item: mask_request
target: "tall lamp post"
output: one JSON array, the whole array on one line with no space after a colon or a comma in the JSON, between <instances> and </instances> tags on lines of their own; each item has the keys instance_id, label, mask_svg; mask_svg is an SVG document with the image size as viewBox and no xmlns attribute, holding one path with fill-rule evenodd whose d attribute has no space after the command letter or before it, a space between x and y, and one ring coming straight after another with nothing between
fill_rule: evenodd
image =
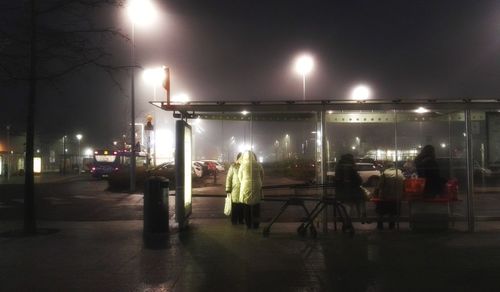
<instances>
[{"instance_id":1,"label":"tall lamp post","mask_svg":"<svg viewBox=\"0 0 500 292\"><path fill-rule=\"evenodd\" d=\"M77 134L76 137L78 141L78 151L77 155L78 167L78 173L80 176L81 170L81 150L80 146L81 144L81 139L83 138L82 134Z\"/></svg>"},{"instance_id":2,"label":"tall lamp post","mask_svg":"<svg viewBox=\"0 0 500 292\"><path fill-rule=\"evenodd\" d=\"M302 54L296 58L294 66L295 70L298 74L302 76L303 86L303 99L305 102L306 98L306 75L307 75L313 70L314 66L314 60L312 56L307 54Z\"/></svg>"},{"instance_id":3,"label":"tall lamp post","mask_svg":"<svg viewBox=\"0 0 500 292\"><path fill-rule=\"evenodd\" d=\"M7 134L7 152L8 150L7 159L7 170L6 168L7 174L7 179L10 179L10 171L11 167L10 165L11 161L11 157L12 151L11 153L10 138L10 132L11 126L9 125L6 126Z\"/></svg>"},{"instance_id":4,"label":"tall lamp post","mask_svg":"<svg viewBox=\"0 0 500 292\"><path fill-rule=\"evenodd\" d=\"M152 3L148 0L131 0L128 2L127 11L132 24L131 43L131 122L130 124L131 128L130 132L131 136L131 150L130 173L130 191L131 193L135 192L136 173L135 129L135 84L134 75L136 66L135 49L135 29L136 25L147 25L153 20L156 14Z\"/></svg>"},{"instance_id":5,"label":"tall lamp post","mask_svg":"<svg viewBox=\"0 0 500 292\"><path fill-rule=\"evenodd\" d=\"M288 150L289 142L290 144L290 136L287 134L286 133L284 140L285 145L286 159L289 159L290 157Z\"/></svg>"},{"instance_id":6,"label":"tall lamp post","mask_svg":"<svg viewBox=\"0 0 500 292\"><path fill-rule=\"evenodd\" d=\"M63 154L63 165L62 174L65 175L66 173L66 155L67 151L66 146L66 140L67 136L65 134L62 138L63 150L62 148Z\"/></svg>"}]
</instances>

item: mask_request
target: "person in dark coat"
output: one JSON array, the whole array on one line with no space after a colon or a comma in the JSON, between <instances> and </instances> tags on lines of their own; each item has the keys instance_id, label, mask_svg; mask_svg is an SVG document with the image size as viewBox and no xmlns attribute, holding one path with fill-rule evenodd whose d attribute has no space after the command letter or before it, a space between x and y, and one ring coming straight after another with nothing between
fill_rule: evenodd
<instances>
[{"instance_id":1,"label":"person in dark coat","mask_svg":"<svg viewBox=\"0 0 500 292\"><path fill-rule=\"evenodd\" d=\"M435 154L435 148L431 145L425 145L422 149L419 155L415 159L415 164L416 170L418 177L425 178L424 197L435 197L443 192L445 184L445 179L440 176L439 166L438 165Z\"/></svg>"},{"instance_id":2,"label":"person in dark coat","mask_svg":"<svg viewBox=\"0 0 500 292\"><path fill-rule=\"evenodd\" d=\"M374 191L373 196L380 199L380 201L376 203L376 208L375 210L378 216L377 223L377 229L382 230L383 228L383 217L388 215L389 223L389 229L394 229L399 214L404 187L404 180L405 178L402 171L396 168L394 162L386 162L386 168L382 174L378 185Z\"/></svg>"},{"instance_id":3,"label":"person in dark coat","mask_svg":"<svg viewBox=\"0 0 500 292\"><path fill-rule=\"evenodd\" d=\"M350 206L350 213L352 213L353 208L356 208L358 217L362 219L363 223L366 216L365 205L365 200L362 188L361 190L362 179L356 169L353 154L343 154L341 157L335 169L335 198L345 204Z\"/></svg>"}]
</instances>

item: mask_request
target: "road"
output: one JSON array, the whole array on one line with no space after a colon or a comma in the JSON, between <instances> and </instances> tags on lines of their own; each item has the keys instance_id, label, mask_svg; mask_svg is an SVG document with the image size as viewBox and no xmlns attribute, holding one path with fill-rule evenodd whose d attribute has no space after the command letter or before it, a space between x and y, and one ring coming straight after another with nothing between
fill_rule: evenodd
<instances>
[{"instance_id":1,"label":"road","mask_svg":"<svg viewBox=\"0 0 500 292\"><path fill-rule=\"evenodd\" d=\"M107 181L93 179L85 175L80 176L58 177L39 181L36 185L36 202L37 218L41 220L95 221L118 220L133 220L142 219L143 207L143 193L130 194L123 192L112 192L107 189ZM223 218L224 191L221 177L215 186L209 182L194 190L193 207L193 218ZM6 184L5 180L0 186L0 220L12 220L23 219L23 187L21 179L17 184ZM476 194L474 204L477 216L500 216L500 187L488 187L476 188ZM283 202L265 201L262 205L262 221L268 221L276 214ZM303 210L298 207L292 206L284 214L282 221L297 221L304 217ZM466 217L465 199L456 206L455 215L461 217ZM170 208L170 213L173 217L175 200L172 195L169 200ZM368 216L374 216L373 204L367 202ZM287 197L287 192L281 192L278 196ZM266 191L265 195L276 194L276 192ZM403 214L407 212L405 204L403 204ZM312 208L312 203L308 203L308 208Z\"/></svg>"},{"instance_id":2,"label":"road","mask_svg":"<svg viewBox=\"0 0 500 292\"><path fill-rule=\"evenodd\" d=\"M50 179L45 182L41 181L35 186L37 218L41 220L85 221L128 220L143 219L143 193L130 194L123 192L114 192L107 190L107 181L94 179L85 175L68 177L63 179ZM224 190L221 182L215 186L208 184L194 190L193 207L193 218L223 218ZM0 184L0 220L14 220L22 219L23 213L23 198L24 190L20 180L15 184ZM281 202L265 202L262 207L262 213L263 219L270 219L281 206ZM283 220L297 220L303 217L302 210L293 207L284 215ZM174 215L175 197L170 195L169 205L170 215Z\"/></svg>"}]
</instances>

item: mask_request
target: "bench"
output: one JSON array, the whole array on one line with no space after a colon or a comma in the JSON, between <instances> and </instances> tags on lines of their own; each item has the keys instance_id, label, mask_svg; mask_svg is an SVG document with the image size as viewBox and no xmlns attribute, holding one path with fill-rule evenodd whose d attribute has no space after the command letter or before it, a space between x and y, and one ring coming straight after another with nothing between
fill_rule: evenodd
<instances>
[{"instance_id":1,"label":"bench","mask_svg":"<svg viewBox=\"0 0 500 292\"><path fill-rule=\"evenodd\" d=\"M423 196L417 192L404 193L402 198L397 201L402 202L408 202L409 213L408 216L411 225L414 220L413 207L416 204L446 205L447 209L448 222L451 217L451 223L454 227L454 204L462 201L457 198L458 192L458 183L456 179L449 179L445 186L445 193L432 198L428 198ZM399 211L396 217L396 225L399 230L400 213ZM371 201L376 204L383 201L379 198L372 198Z\"/></svg>"}]
</instances>

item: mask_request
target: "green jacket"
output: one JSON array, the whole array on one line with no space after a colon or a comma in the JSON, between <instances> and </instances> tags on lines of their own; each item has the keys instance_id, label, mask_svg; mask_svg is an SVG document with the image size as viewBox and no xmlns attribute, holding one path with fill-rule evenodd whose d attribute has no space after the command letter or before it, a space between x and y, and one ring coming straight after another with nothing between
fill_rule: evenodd
<instances>
[{"instance_id":1,"label":"green jacket","mask_svg":"<svg viewBox=\"0 0 500 292\"><path fill-rule=\"evenodd\" d=\"M241 162L240 167L238 171L238 177L240 181L240 202L249 205L254 205L260 203L262 196L262 188L263 178L264 174L262 166L257 162L254 155L252 151L246 151L242 156L240 162Z\"/></svg>"},{"instance_id":2,"label":"green jacket","mask_svg":"<svg viewBox=\"0 0 500 292\"><path fill-rule=\"evenodd\" d=\"M374 194L375 197L378 197L383 200L394 200L398 199L401 200L403 194L404 186L404 177L402 171L398 169L394 168L388 168L381 175L378 187L375 189Z\"/></svg>"},{"instance_id":3,"label":"green jacket","mask_svg":"<svg viewBox=\"0 0 500 292\"><path fill-rule=\"evenodd\" d=\"M227 173L226 182L226 193L231 193L231 198L233 203L241 203L240 200L240 181L238 177L238 171L240 166L239 162L232 163Z\"/></svg>"}]
</instances>

